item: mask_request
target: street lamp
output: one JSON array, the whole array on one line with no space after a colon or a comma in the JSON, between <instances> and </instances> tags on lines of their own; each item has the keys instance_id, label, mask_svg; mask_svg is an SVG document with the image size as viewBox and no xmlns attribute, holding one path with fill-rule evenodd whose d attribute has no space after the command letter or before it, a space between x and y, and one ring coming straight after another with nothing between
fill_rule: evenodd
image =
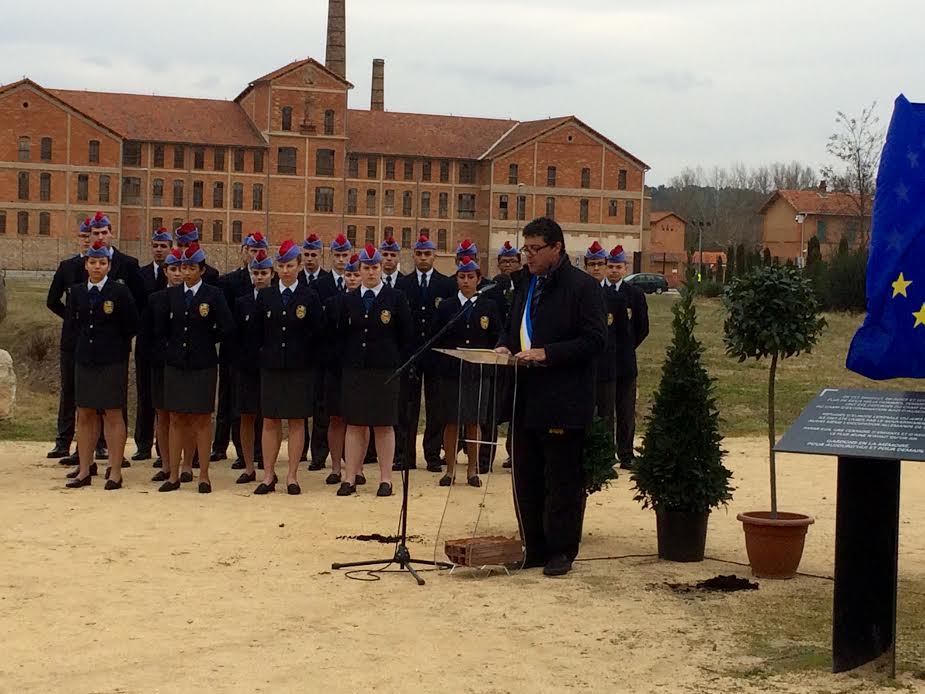
<instances>
[{"instance_id":1,"label":"street lamp","mask_svg":"<svg viewBox=\"0 0 925 694\"><path fill-rule=\"evenodd\" d=\"M703 250L702 243L704 226L709 230L711 227L711 222L703 220L692 220L691 224L698 228L698 243L699 265L697 279L698 283L702 282L703 270Z\"/></svg>"},{"instance_id":2,"label":"street lamp","mask_svg":"<svg viewBox=\"0 0 925 694\"><path fill-rule=\"evenodd\" d=\"M795 221L800 224L800 254L798 260L799 269L805 268L805 259L804 228L805 220L807 215L804 213L799 213L795 215Z\"/></svg>"},{"instance_id":3,"label":"street lamp","mask_svg":"<svg viewBox=\"0 0 925 694\"><path fill-rule=\"evenodd\" d=\"M515 200L515 215L516 221L515 244L515 248L520 249L520 223L521 219L520 214L520 205L521 193L524 187L524 183L521 182L517 184L517 194ZM524 209L527 201L524 198ZM524 210L524 217L525 215L525 208Z\"/></svg>"}]
</instances>

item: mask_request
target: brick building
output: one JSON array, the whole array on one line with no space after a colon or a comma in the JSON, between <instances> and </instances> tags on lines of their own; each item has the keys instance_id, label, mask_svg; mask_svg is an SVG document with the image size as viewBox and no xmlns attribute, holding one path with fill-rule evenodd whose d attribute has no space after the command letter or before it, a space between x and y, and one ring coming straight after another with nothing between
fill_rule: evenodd
<instances>
[{"instance_id":1,"label":"brick building","mask_svg":"<svg viewBox=\"0 0 925 694\"><path fill-rule=\"evenodd\" d=\"M326 240L343 231L356 243L377 242L392 233L406 250L422 232L433 238L446 266L458 241L469 236L485 251L518 236L524 221L549 213L566 229L571 252L598 238L607 247L620 243L630 252L641 250L646 164L574 116L524 122L509 120L388 112L384 110L384 62L374 61L370 110L348 109L343 0L330 0L326 65L307 57L253 80L233 101L48 89L27 79L0 88L0 257L8 267L53 267L57 259L72 250L77 221L98 208L111 216L121 248L148 258L146 239L151 229L192 220L199 226L211 260L223 267L244 234L260 228L275 242L316 232Z\"/></svg>"},{"instance_id":2,"label":"brick building","mask_svg":"<svg viewBox=\"0 0 925 694\"><path fill-rule=\"evenodd\" d=\"M665 276L670 287L677 288L684 281L687 261L685 242L686 220L676 213L669 211L652 211L649 216L649 224L643 236L643 251L641 267L642 271L661 274Z\"/></svg>"}]
</instances>

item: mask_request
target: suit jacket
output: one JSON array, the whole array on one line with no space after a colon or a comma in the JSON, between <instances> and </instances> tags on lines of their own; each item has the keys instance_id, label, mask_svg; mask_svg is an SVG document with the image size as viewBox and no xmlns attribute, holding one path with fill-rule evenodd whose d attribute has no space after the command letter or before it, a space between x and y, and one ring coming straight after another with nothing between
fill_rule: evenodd
<instances>
[{"instance_id":1,"label":"suit jacket","mask_svg":"<svg viewBox=\"0 0 925 694\"><path fill-rule=\"evenodd\" d=\"M607 340L605 350L596 360L597 376L597 381L610 382L620 379L634 379L637 374L635 352L630 318L625 295L614 290L612 286L600 288L604 297L607 321Z\"/></svg>"},{"instance_id":2,"label":"suit jacket","mask_svg":"<svg viewBox=\"0 0 925 694\"><path fill-rule=\"evenodd\" d=\"M220 274L217 269L210 265L206 264L201 277L204 283L216 287L220 287Z\"/></svg>"},{"instance_id":3,"label":"suit jacket","mask_svg":"<svg viewBox=\"0 0 925 694\"><path fill-rule=\"evenodd\" d=\"M156 278L154 272L155 263L153 262L139 268L139 273L146 298L157 291L167 288L167 280L164 266L159 267Z\"/></svg>"},{"instance_id":4,"label":"suit jacket","mask_svg":"<svg viewBox=\"0 0 925 694\"><path fill-rule=\"evenodd\" d=\"M151 294L148 298L147 304L141 313L139 327L135 345L136 353L140 353L142 357L147 358L152 366L163 367L165 361L166 341L166 334L159 333L158 329L166 324L166 317L169 312L168 296L166 287Z\"/></svg>"},{"instance_id":5,"label":"suit jacket","mask_svg":"<svg viewBox=\"0 0 925 694\"><path fill-rule=\"evenodd\" d=\"M599 284L587 274L571 265L567 256L563 256L560 265L550 272L533 314L533 348L544 348L546 352L545 366L521 368L519 376L515 415L524 426L537 429L560 428L586 428L592 422L594 403L595 359L606 346L606 323L603 293ZM520 327L530 283L523 280L514 293L510 320L499 342L513 353L521 352Z\"/></svg>"},{"instance_id":6,"label":"suit jacket","mask_svg":"<svg viewBox=\"0 0 925 694\"><path fill-rule=\"evenodd\" d=\"M345 292L339 292L332 272L321 269L318 274L318 278L310 286L317 292L322 303L326 302L329 297ZM299 276L300 282L307 282L304 267Z\"/></svg>"},{"instance_id":7,"label":"suit jacket","mask_svg":"<svg viewBox=\"0 0 925 694\"><path fill-rule=\"evenodd\" d=\"M497 343L502 327L501 315L495 303L484 295L479 297L467 312L452 325L449 329L433 346L443 348L474 348L492 349ZM432 327L434 335L442 329L463 308L458 296L442 301L436 312ZM454 378L459 377L459 360L447 355L435 354L436 371L445 377Z\"/></svg>"},{"instance_id":8,"label":"suit jacket","mask_svg":"<svg viewBox=\"0 0 925 694\"><path fill-rule=\"evenodd\" d=\"M167 288L168 312L160 317L161 324L157 328L159 334L166 336L166 364L181 369L203 369L217 365L216 345L234 335L234 322L221 289L203 282L188 310L185 301L186 284Z\"/></svg>"},{"instance_id":9,"label":"suit jacket","mask_svg":"<svg viewBox=\"0 0 925 694\"><path fill-rule=\"evenodd\" d=\"M224 275L219 278L219 286L225 294L226 301L230 307L233 307L238 297L242 296L254 288L250 277L250 273L247 267L240 267Z\"/></svg>"},{"instance_id":10,"label":"suit jacket","mask_svg":"<svg viewBox=\"0 0 925 694\"><path fill-rule=\"evenodd\" d=\"M500 316L503 317L509 313L508 300L505 294L505 285L495 282L484 276L478 283L477 289L482 290L487 284L497 284L494 288L482 294L482 298L487 298L494 303Z\"/></svg>"},{"instance_id":11,"label":"suit jacket","mask_svg":"<svg viewBox=\"0 0 925 694\"><path fill-rule=\"evenodd\" d=\"M621 283L618 291L626 296L627 305L631 310L631 320L634 345L635 349L645 340L649 333L649 324L647 304L645 293L640 289L625 282Z\"/></svg>"},{"instance_id":12,"label":"suit jacket","mask_svg":"<svg viewBox=\"0 0 925 694\"><path fill-rule=\"evenodd\" d=\"M419 348L432 334L431 324L438 305L445 299L453 296L458 292L456 281L434 270L431 276L427 290L422 294L415 270L399 278L396 282L396 288L404 293L410 307L413 324L412 345L413 350ZM425 356L424 363L428 364L429 358Z\"/></svg>"},{"instance_id":13,"label":"suit jacket","mask_svg":"<svg viewBox=\"0 0 925 694\"><path fill-rule=\"evenodd\" d=\"M342 342L341 363L344 368L394 369L401 365L407 357L411 348L411 315L406 298L401 292L384 285L376 298L371 310L367 313L360 292L365 291L363 287L349 292L344 296L336 332Z\"/></svg>"},{"instance_id":14,"label":"suit jacket","mask_svg":"<svg viewBox=\"0 0 925 694\"><path fill-rule=\"evenodd\" d=\"M252 372L259 371L260 365L260 353L261 337L258 332L258 323L256 319L258 311L256 300L252 291L237 297L234 306L233 315L236 326L236 338L232 341L226 342L225 346L229 347L229 360L238 370Z\"/></svg>"},{"instance_id":15,"label":"suit jacket","mask_svg":"<svg viewBox=\"0 0 925 694\"><path fill-rule=\"evenodd\" d=\"M66 321L70 321L76 328L75 353L75 363L86 365L107 365L127 360L131 347L131 342L138 329L139 315L128 287L108 279L101 291L99 301L95 306L91 306L89 291L85 281L72 286L69 291Z\"/></svg>"},{"instance_id":16,"label":"suit jacket","mask_svg":"<svg viewBox=\"0 0 925 694\"><path fill-rule=\"evenodd\" d=\"M279 286L273 286L260 290L256 299L257 311L255 315L257 338L260 342L260 364L263 369L302 369L313 368L319 365L318 349L323 321L323 308L316 291L300 281L288 303L284 307Z\"/></svg>"}]
</instances>

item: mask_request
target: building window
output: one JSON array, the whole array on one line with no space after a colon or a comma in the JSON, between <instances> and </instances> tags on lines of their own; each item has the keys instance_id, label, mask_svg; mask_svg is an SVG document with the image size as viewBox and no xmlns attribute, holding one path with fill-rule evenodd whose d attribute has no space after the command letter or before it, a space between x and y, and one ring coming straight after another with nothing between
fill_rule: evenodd
<instances>
[{"instance_id":1,"label":"building window","mask_svg":"<svg viewBox=\"0 0 925 694\"><path fill-rule=\"evenodd\" d=\"M413 193L410 191L403 192L402 211L402 215L406 217L412 216L413 202Z\"/></svg>"},{"instance_id":2,"label":"building window","mask_svg":"<svg viewBox=\"0 0 925 694\"><path fill-rule=\"evenodd\" d=\"M46 212L40 212L39 217L39 235L50 235L50 213Z\"/></svg>"},{"instance_id":3,"label":"building window","mask_svg":"<svg viewBox=\"0 0 925 694\"><path fill-rule=\"evenodd\" d=\"M845 226L844 237L847 241L849 245L853 245L856 242L859 230L859 225L856 220L846 221Z\"/></svg>"},{"instance_id":4,"label":"building window","mask_svg":"<svg viewBox=\"0 0 925 694\"><path fill-rule=\"evenodd\" d=\"M368 189L366 193L366 214L369 216L374 216L377 214L376 203L376 189Z\"/></svg>"},{"instance_id":5,"label":"building window","mask_svg":"<svg viewBox=\"0 0 925 694\"><path fill-rule=\"evenodd\" d=\"M608 206L608 217L616 217L618 214L618 201L615 199L610 199Z\"/></svg>"},{"instance_id":6,"label":"building window","mask_svg":"<svg viewBox=\"0 0 925 694\"><path fill-rule=\"evenodd\" d=\"M440 167L439 180L441 183L445 183L449 182L450 178L450 163L444 160L440 162Z\"/></svg>"},{"instance_id":7,"label":"building window","mask_svg":"<svg viewBox=\"0 0 925 694\"><path fill-rule=\"evenodd\" d=\"M194 158L193 167L196 170L204 170L205 149L201 147L197 147L193 149Z\"/></svg>"},{"instance_id":8,"label":"building window","mask_svg":"<svg viewBox=\"0 0 925 694\"><path fill-rule=\"evenodd\" d=\"M627 171L624 169L620 169L618 173L618 179L617 186L619 190L627 190Z\"/></svg>"},{"instance_id":9,"label":"building window","mask_svg":"<svg viewBox=\"0 0 925 694\"><path fill-rule=\"evenodd\" d=\"M29 213L24 211L17 212L17 232L22 235L27 235L29 227Z\"/></svg>"},{"instance_id":10,"label":"building window","mask_svg":"<svg viewBox=\"0 0 925 694\"><path fill-rule=\"evenodd\" d=\"M184 207L184 181L180 179L175 179L173 182L173 198L172 203L173 207Z\"/></svg>"},{"instance_id":11,"label":"building window","mask_svg":"<svg viewBox=\"0 0 925 694\"><path fill-rule=\"evenodd\" d=\"M156 168L164 168L164 157L165 159L164 145L160 144L154 144L153 147L153 161L152 166Z\"/></svg>"},{"instance_id":12,"label":"building window","mask_svg":"<svg viewBox=\"0 0 925 694\"><path fill-rule=\"evenodd\" d=\"M333 212L334 204L334 189L330 187L317 187L315 190L315 211L327 213Z\"/></svg>"},{"instance_id":13,"label":"building window","mask_svg":"<svg viewBox=\"0 0 925 694\"><path fill-rule=\"evenodd\" d=\"M460 184L470 184L475 183L475 166L470 162L461 162L458 167L458 178Z\"/></svg>"},{"instance_id":14,"label":"building window","mask_svg":"<svg viewBox=\"0 0 925 694\"><path fill-rule=\"evenodd\" d=\"M358 192L356 188L352 188L347 190L347 205L346 214L356 214L357 210Z\"/></svg>"},{"instance_id":15,"label":"building window","mask_svg":"<svg viewBox=\"0 0 925 694\"><path fill-rule=\"evenodd\" d=\"M140 177L123 177L122 184L122 203L128 205L139 205L143 204L142 186Z\"/></svg>"},{"instance_id":16,"label":"building window","mask_svg":"<svg viewBox=\"0 0 925 694\"><path fill-rule=\"evenodd\" d=\"M377 159L374 157L369 157L367 160L367 178L373 179L377 179Z\"/></svg>"},{"instance_id":17,"label":"building window","mask_svg":"<svg viewBox=\"0 0 925 694\"><path fill-rule=\"evenodd\" d=\"M390 158L385 160L385 180L395 180L395 160Z\"/></svg>"},{"instance_id":18,"label":"building window","mask_svg":"<svg viewBox=\"0 0 925 694\"><path fill-rule=\"evenodd\" d=\"M498 218L501 220L508 220L508 195L500 195L499 201L499 205Z\"/></svg>"},{"instance_id":19,"label":"building window","mask_svg":"<svg viewBox=\"0 0 925 694\"><path fill-rule=\"evenodd\" d=\"M225 171L225 148L214 148L213 165L213 169L216 171Z\"/></svg>"},{"instance_id":20,"label":"building window","mask_svg":"<svg viewBox=\"0 0 925 694\"><path fill-rule=\"evenodd\" d=\"M334 176L334 158L335 152L331 149L319 149L316 153L316 176Z\"/></svg>"},{"instance_id":21,"label":"building window","mask_svg":"<svg viewBox=\"0 0 925 694\"><path fill-rule=\"evenodd\" d=\"M368 225L365 228L365 244L376 244L376 227Z\"/></svg>"},{"instance_id":22,"label":"building window","mask_svg":"<svg viewBox=\"0 0 925 694\"><path fill-rule=\"evenodd\" d=\"M634 201L628 199L625 204L625 208L624 223L631 226L634 222Z\"/></svg>"},{"instance_id":23,"label":"building window","mask_svg":"<svg viewBox=\"0 0 925 694\"><path fill-rule=\"evenodd\" d=\"M263 173L264 169L264 152L261 150L255 150L253 153L253 173Z\"/></svg>"},{"instance_id":24,"label":"building window","mask_svg":"<svg viewBox=\"0 0 925 694\"><path fill-rule=\"evenodd\" d=\"M587 223L589 216L589 201L586 199L580 199L580 206L579 221L582 223Z\"/></svg>"},{"instance_id":25,"label":"building window","mask_svg":"<svg viewBox=\"0 0 925 694\"><path fill-rule=\"evenodd\" d=\"M296 175L297 171L296 162L296 149L291 147L280 147L278 150L278 174Z\"/></svg>"},{"instance_id":26,"label":"building window","mask_svg":"<svg viewBox=\"0 0 925 694\"><path fill-rule=\"evenodd\" d=\"M458 196L457 217L461 219L474 219L475 215L475 202L476 196L473 194L459 194Z\"/></svg>"},{"instance_id":27,"label":"building window","mask_svg":"<svg viewBox=\"0 0 925 694\"><path fill-rule=\"evenodd\" d=\"M404 180L409 181L414 180L414 160L404 160Z\"/></svg>"},{"instance_id":28,"label":"building window","mask_svg":"<svg viewBox=\"0 0 925 694\"><path fill-rule=\"evenodd\" d=\"M79 174L77 180L77 200L80 202L84 202L88 201L88 175L84 174Z\"/></svg>"},{"instance_id":29,"label":"building window","mask_svg":"<svg viewBox=\"0 0 925 694\"><path fill-rule=\"evenodd\" d=\"M50 201L51 197L51 175L48 173L42 173L40 176L40 201ZM79 199L80 183L80 179L84 178L84 189L86 192L86 175L80 175L78 178L78 197Z\"/></svg>"},{"instance_id":30,"label":"building window","mask_svg":"<svg viewBox=\"0 0 925 694\"><path fill-rule=\"evenodd\" d=\"M524 221L526 216L526 196L517 196L517 204L516 215L518 220Z\"/></svg>"},{"instance_id":31,"label":"building window","mask_svg":"<svg viewBox=\"0 0 925 694\"><path fill-rule=\"evenodd\" d=\"M52 161L52 138L48 137L42 137L40 143L40 159L43 161Z\"/></svg>"},{"instance_id":32,"label":"building window","mask_svg":"<svg viewBox=\"0 0 925 694\"><path fill-rule=\"evenodd\" d=\"M590 168L582 168L581 173L581 188L590 188L591 173Z\"/></svg>"},{"instance_id":33,"label":"building window","mask_svg":"<svg viewBox=\"0 0 925 694\"><path fill-rule=\"evenodd\" d=\"M193 192L192 207L203 207L203 201L204 181L193 181Z\"/></svg>"},{"instance_id":34,"label":"building window","mask_svg":"<svg viewBox=\"0 0 925 694\"><path fill-rule=\"evenodd\" d=\"M6 235L6 211L0 211L0 235Z\"/></svg>"},{"instance_id":35,"label":"building window","mask_svg":"<svg viewBox=\"0 0 925 694\"><path fill-rule=\"evenodd\" d=\"M387 216L394 215L395 211L395 190L389 189L384 191L383 215Z\"/></svg>"},{"instance_id":36,"label":"building window","mask_svg":"<svg viewBox=\"0 0 925 694\"><path fill-rule=\"evenodd\" d=\"M383 232L383 239L393 238L394 234L394 227L390 226L385 226Z\"/></svg>"},{"instance_id":37,"label":"building window","mask_svg":"<svg viewBox=\"0 0 925 694\"><path fill-rule=\"evenodd\" d=\"M29 172L19 172L18 177L18 200L29 200Z\"/></svg>"},{"instance_id":38,"label":"building window","mask_svg":"<svg viewBox=\"0 0 925 694\"><path fill-rule=\"evenodd\" d=\"M173 169L185 169L185 147L182 145L175 145L173 149Z\"/></svg>"},{"instance_id":39,"label":"building window","mask_svg":"<svg viewBox=\"0 0 925 694\"><path fill-rule=\"evenodd\" d=\"M158 230L163 227L163 217L153 217L151 226L152 232L156 232Z\"/></svg>"},{"instance_id":40,"label":"building window","mask_svg":"<svg viewBox=\"0 0 925 694\"><path fill-rule=\"evenodd\" d=\"M157 207L163 204L164 183L163 179L154 179L152 187L152 205Z\"/></svg>"},{"instance_id":41,"label":"building window","mask_svg":"<svg viewBox=\"0 0 925 694\"><path fill-rule=\"evenodd\" d=\"M411 243L411 228L407 227L403 227L401 234L401 247L406 249L410 249L412 244Z\"/></svg>"},{"instance_id":42,"label":"building window","mask_svg":"<svg viewBox=\"0 0 925 694\"><path fill-rule=\"evenodd\" d=\"M445 251L447 250L447 231L444 227L438 230L437 237L437 246L438 250Z\"/></svg>"},{"instance_id":43,"label":"building window","mask_svg":"<svg viewBox=\"0 0 925 694\"><path fill-rule=\"evenodd\" d=\"M438 198L438 217L443 219L448 218L448 193L444 192L440 192Z\"/></svg>"},{"instance_id":44,"label":"building window","mask_svg":"<svg viewBox=\"0 0 925 694\"><path fill-rule=\"evenodd\" d=\"M196 227L201 239L203 236L203 228L204 224L202 219L193 219L193 223Z\"/></svg>"},{"instance_id":45,"label":"building window","mask_svg":"<svg viewBox=\"0 0 925 694\"><path fill-rule=\"evenodd\" d=\"M223 224L222 220L214 220L212 226L212 242L223 242Z\"/></svg>"},{"instance_id":46,"label":"building window","mask_svg":"<svg viewBox=\"0 0 925 694\"><path fill-rule=\"evenodd\" d=\"M555 214L556 202L555 197L550 196L546 198L546 211L545 215L553 220L555 218Z\"/></svg>"},{"instance_id":47,"label":"building window","mask_svg":"<svg viewBox=\"0 0 925 694\"><path fill-rule=\"evenodd\" d=\"M233 220L232 223L232 243L241 243L242 241L243 223L239 220Z\"/></svg>"},{"instance_id":48,"label":"building window","mask_svg":"<svg viewBox=\"0 0 925 694\"><path fill-rule=\"evenodd\" d=\"M292 113L293 109L289 106L282 107L282 131L291 131L292 127Z\"/></svg>"},{"instance_id":49,"label":"building window","mask_svg":"<svg viewBox=\"0 0 925 694\"><path fill-rule=\"evenodd\" d=\"M235 148L233 155L233 168L235 172L243 172L245 167L245 150L241 148Z\"/></svg>"},{"instance_id":50,"label":"building window","mask_svg":"<svg viewBox=\"0 0 925 694\"><path fill-rule=\"evenodd\" d=\"M816 235L817 239L821 242L825 242L826 240L827 225L826 220L822 219L818 219L816 225Z\"/></svg>"},{"instance_id":51,"label":"building window","mask_svg":"<svg viewBox=\"0 0 925 694\"><path fill-rule=\"evenodd\" d=\"M235 182L233 185L233 209L242 210L244 205L243 190L243 184L239 182Z\"/></svg>"},{"instance_id":52,"label":"building window","mask_svg":"<svg viewBox=\"0 0 925 694\"><path fill-rule=\"evenodd\" d=\"M334 135L334 111L329 109L324 111L324 135Z\"/></svg>"},{"instance_id":53,"label":"building window","mask_svg":"<svg viewBox=\"0 0 925 694\"><path fill-rule=\"evenodd\" d=\"M357 233L355 225L347 225L347 237L351 244L355 246L357 241L356 236Z\"/></svg>"},{"instance_id":54,"label":"building window","mask_svg":"<svg viewBox=\"0 0 925 694\"><path fill-rule=\"evenodd\" d=\"M123 166L134 166L136 167L141 165L141 155L142 147L140 142L128 141L123 143Z\"/></svg>"},{"instance_id":55,"label":"building window","mask_svg":"<svg viewBox=\"0 0 925 694\"><path fill-rule=\"evenodd\" d=\"M110 177L107 175L101 175L99 178L99 201L102 203L110 203Z\"/></svg>"},{"instance_id":56,"label":"building window","mask_svg":"<svg viewBox=\"0 0 925 694\"><path fill-rule=\"evenodd\" d=\"M348 178L359 178L359 158L355 155L350 155L347 162L348 166L348 172L347 174Z\"/></svg>"},{"instance_id":57,"label":"building window","mask_svg":"<svg viewBox=\"0 0 925 694\"><path fill-rule=\"evenodd\" d=\"M255 211L261 211L263 208L263 184L254 184L252 191L252 209Z\"/></svg>"},{"instance_id":58,"label":"building window","mask_svg":"<svg viewBox=\"0 0 925 694\"><path fill-rule=\"evenodd\" d=\"M420 216L426 218L430 217L431 212L430 210L431 192L421 192L420 212Z\"/></svg>"},{"instance_id":59,"label":"building window","mask_svg":"<svg viewBox=\"0 0 925 694\"><path fill-rule=\"evenodd\" d=\"M30 161L30 142L31 142L29 137L24 136L19 138L19 148L18 152L19 156L19 161Z\"/></svg>"},{"instance_id":60,"label":"building window","mask_svg":"<svg viewBox=\"0 0 925 694\"><path fill-rule=\"evenodd\" d=\"M224 207L224 182L215 182L213 186L213 207L220 209Z\"/></svg>"},{"instance_id":61,"label":"building window","mask_svg":"<svg viewBox=\"0 0 925 694\"><path fill-rule=\"evenodd\" d=\"M519 167L517 164L509 164L508 183L510 185L515 185L518 183Z\"/></svg>"},{"instance_id":62,"label":"building window","mask_svg":"<svg viewBox=\"0 0 925 694\"><path fill-rule=\"evenodd\" d=\"M183 219L179 218L173 218L171 227L174 232L184 223Z\"/></svg>"},{"instance_id":63,"label":"building window","mask_svg":"<svg viewBox=\"0 0 925 694\"><path fill-rule=\"evenodd\" d=\"M556 187L556 176L557 174L555 166L548 166L547 169L547 187Z\"/></svg>"},{"instance_id":64,"label":"building window","mask_svg":"<svg viewBox=\"0 0 925 694\"><path fill-rule=\"evenodd\" d=\"M422 181L431 181L431 169L432 165L430 160L426 160L422 162Z\"/></svg>"},{"instance_id":65,"label":"building window","mask_svg":"<svg viewBox=\"0 0 925 694\"><path fill-rule=\"evenodd\" d=\"M94 163L98 164L100 160L100 142L97 140L89 140L89 148L88 157L89 163Z\"/></svg>"}]
</instances>

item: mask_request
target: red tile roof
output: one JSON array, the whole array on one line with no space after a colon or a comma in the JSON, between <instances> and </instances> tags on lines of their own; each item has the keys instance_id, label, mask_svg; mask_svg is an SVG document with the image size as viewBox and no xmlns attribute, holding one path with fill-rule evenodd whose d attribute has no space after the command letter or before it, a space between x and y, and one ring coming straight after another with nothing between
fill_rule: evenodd
<instances>
[{"instance_id":1,"label":"red tile roof","mask_svg":"<svg viewBox=\"0 0 925 694\"><path fill-rule=\"evenodd\" d=\"M342 77L333 72L324 65L312 58L307 58L300 60L294 61L254 80L236 97L235 101L238 102L252 89L255 84L275 79L303 66L310 64L319 69L334 79L343 83L349 88L354 87L351 83Z\"/></svg>"},{"instance_id":2,"label":"red tile roof","mask_svg":"<svg viewBox=\"0 0 925 694\"><path fill-rule=\"evenodd\" d=\"M155 141L212 145L267 146L265 141L239 105L232 101L176 97L51 89L50 93L130 140Z\"/></svg>"},{"instance_id":3,"label":"red tile roof","mask_svg":"<svg viewBox=\"0 0 925 694\"><path fill-rule=\"evenodd\" d=\"M484 158L491 158L516 148L542 134L551 130L568 121L570 117L560 117L540 120L520 122L499 141L492 146L490 150L484 153Z\"/></svg>"},{"instance_id":4,"label":"red tile roof","mask_svg":"<svg viewBox=\"0 0 925 694\"><path fill-rule=\"evenodd\" d=\"M779 199L783 199L792 206L795 212L815 215L858 216L858 197L851 194L839 192L832 192L822 193L818 189L808 190L780 189L775 191L760 209L759 213L764 214L769 207ZM872 210L872 201L869 200L866 208L868 217Z\"/></svg>"},{"instance_id":5,"label":"red tile roof","mask_svg":"<svg viewBox=\"0 0 925 694\"><path fill-rule=\"evenodd\" d=\"M674 216L680 220L687 225L687 220L686 220L678 214L672 211L652 211L649 217L650 221L650 225L658 222L670 216Z\"/></svg>"}]
</instances>

